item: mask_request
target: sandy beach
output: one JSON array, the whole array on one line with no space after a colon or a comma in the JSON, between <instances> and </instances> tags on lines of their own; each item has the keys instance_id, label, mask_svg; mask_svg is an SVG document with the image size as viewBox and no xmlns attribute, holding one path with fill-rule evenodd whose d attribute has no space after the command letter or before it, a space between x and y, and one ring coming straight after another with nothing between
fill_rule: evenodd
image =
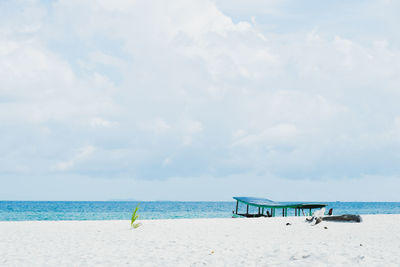
<instances>
[{"instance_id":1,"label":"sandy beach","mask_svg":"<svg viewBox=\"0 0 400 267\"><path fill-rule=\"evenodd\" d=\"M46 221L0 222L0 266L7 266L186 266L351 266L400 266L400 215L363 215L363 223L345 223L325 222L312 226L304 221L305 217L266 218L248 219L195 219L153 220L141 221L142 225L136 229L130 229L130 221Z\"/></svg>"}]
</instances>

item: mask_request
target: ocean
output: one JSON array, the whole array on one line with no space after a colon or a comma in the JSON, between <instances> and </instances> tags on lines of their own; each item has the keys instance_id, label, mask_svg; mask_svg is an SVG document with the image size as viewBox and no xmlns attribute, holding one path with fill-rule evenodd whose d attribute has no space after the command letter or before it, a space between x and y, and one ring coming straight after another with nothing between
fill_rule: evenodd
<instances>
[{"instance_id":1,"label":"ocean","mask_svg":"<svg viewBox=\"0 0 400 267\"><path fill-rule=\"evenodd\" d=\"M224 202L182 202L160 201L139 202L135 201L0 201L0 221L9 221L76 220L130 220L134 208L139 204L138 214L142 220L161 219L202 218L230 218L237 202L232 201ZM333 214L400 214L400 202L320 202L327 204L327 210L333 207ZM239 208L244 211L245 206L243 205ZM281 214L277 212L278 217Z\"/></svg>"}]
</instances>

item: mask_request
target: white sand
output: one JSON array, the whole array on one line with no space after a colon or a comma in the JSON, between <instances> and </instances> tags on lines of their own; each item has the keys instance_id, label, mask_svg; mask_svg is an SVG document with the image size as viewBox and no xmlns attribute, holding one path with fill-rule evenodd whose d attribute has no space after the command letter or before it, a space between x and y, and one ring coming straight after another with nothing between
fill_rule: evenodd
<instances>
[{"instance_id":1,"label":"white sand","mask_svg":"<svg viewBox=\"0 0 400 267\"><path fill-rule=\"evenodd\" d=\"M346 223L324 222L312 227L301 217L242 219L189 219L142 221L142 226L131 231L129 221L91 221L25 222L0 222L0 266L119 266L124 265L139 266L314 266L400 266L400 215L368 215L363 217L363 223ZM293 224L286 227L287 221Z\"/></svg>"}]
</instances>

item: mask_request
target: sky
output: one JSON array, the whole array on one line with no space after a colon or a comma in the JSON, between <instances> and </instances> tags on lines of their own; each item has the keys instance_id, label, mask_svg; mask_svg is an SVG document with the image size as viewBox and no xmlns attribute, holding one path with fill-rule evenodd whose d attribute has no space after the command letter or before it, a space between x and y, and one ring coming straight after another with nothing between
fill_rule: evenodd
<instances>
[{"instance_id":1,"label":"sky","mask_svg":"<svg viewBox=\"0 0 400 267\"><path fill-rule=\"evenodd\" d=\"M14 1L2 0L0 8L0 200L156 200L207 201L230 200L234 196L256 196L282 201L400 201L400 37L398 33L400 2L387 0L306 1L288 0L171 0L167 1L115 0L40 0Z\"/></svg>"}]
</instances>

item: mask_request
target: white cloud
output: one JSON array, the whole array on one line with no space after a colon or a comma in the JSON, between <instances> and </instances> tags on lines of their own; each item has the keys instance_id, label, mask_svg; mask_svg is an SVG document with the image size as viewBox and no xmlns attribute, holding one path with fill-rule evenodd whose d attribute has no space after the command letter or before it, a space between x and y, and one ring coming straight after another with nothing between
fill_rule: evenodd
<instances>
[{"instance_id":1,"label":"white cloud","mask_svg":"<svg viewBox=\"0 0 400 267\"><path fill-rule=\"evenodd\" d=\"M109 121L102 118L97 117L90 119L90 125L93 127L111 127L119 125L117 124L119 123Z\"/></svg>"},{"instance_id":2,"label":"white cloud","mask_svg":"<svg viewBox=\"0 0 400 267\"><path fill-rule=\"evenodd\" d=\"M66 161L60 162L56 164L55 169L55 170L62 171L70 170L76 166L74 165L76 165L91 157L92 155L95 151L95 147L91 146L87 146L80 148L76 154L72 156L72 158Z\"/></svg>"},{"instance_id":3,"label":"white cloud","mask_svg":"<svg viewBox=\"0 0 400 267\"><path fill-rule=\"evenodd\" d=\"M182 141L183 145L187 146L192 144L194 136L202 132L203 130L203 125L200 121L192 120L185 120L183 123L183 130L184 134L183 139Z\"/></svg>"},{"instance_id":4,"label":"white cloud","mask_svg":"<svg viewBox=\"0 0 400 267\"><path fill-rule=\"evenodd\" d=\"M202 131L203 130L203 126L201 122L200 121L190 120L186 120L184 124L185 124L185 130L190 134L196 134Z\"/></svg>"},{"instance_id":5,"label":"white cloud","mask_svg":"<svg viewBox=\"0 0 400 267\"><path fill-rule=\"evenodd\" d=\"M250 134L240 139L234 143L234 145L249 146L259 146L265 143L272 145L277 144L291 144L294 139L300 134L296 126L291 124L279 124L265 130L259 134Z\"/></svg>"},{"instance_id":6,"label":"white cloud","mask_svg":"<svg viewBox=\"0 0 400 267\"><path fill-rule=\"evenodd\" d=\"M145 130L145 131L148 130L152 131L153 133L157 135L162 134L167 132L171 127L166 121L161 118L157 118L152 120L144 122L141 127L141 128Z\"/></svg>"},{"instance_id":7,"label":"white cloud","mask_svg":"<svg viewBox=\"0 0 400 267\"><path fill-rule=\"evenodd\" d=\"M125 62L121 59L120 58L109 55L100 51L95 51L90 54L90 58L92 62L101 64L114 67L120 68L124 66L125 64Z\"/></svg>"}]
</instances>

